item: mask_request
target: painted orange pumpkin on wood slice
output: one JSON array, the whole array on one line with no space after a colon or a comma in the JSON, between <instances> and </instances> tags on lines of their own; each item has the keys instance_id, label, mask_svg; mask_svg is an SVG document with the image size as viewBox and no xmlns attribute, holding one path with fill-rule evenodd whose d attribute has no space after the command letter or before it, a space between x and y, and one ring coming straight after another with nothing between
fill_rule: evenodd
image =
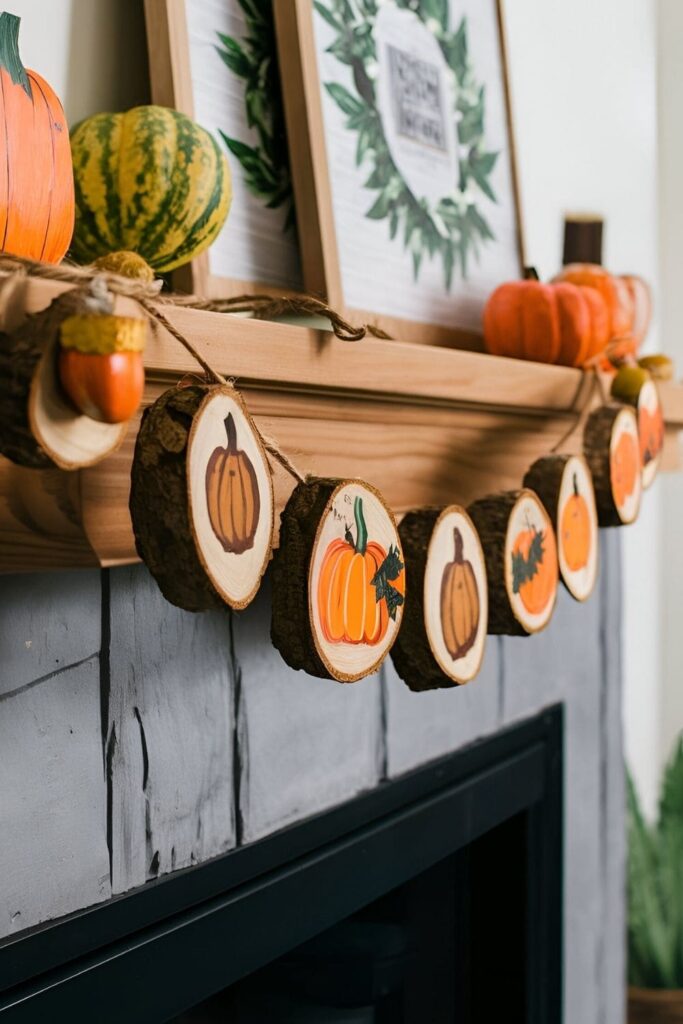
<instances>
[{"instance_id":1,"label":"painted orange pumpkin on wood slice","mask_svg":"<svg viewBox=\"0 0 683 1024\"><path fill-rule=\"evenodd\" d=\"M524 477L524 485L537 492L550 518L556 535L560 576L567 590L578 601L585 601L594 590L598 569L598 531L597 514L592 477L586 461L582 456L554 454L537 459Z\"/></svg>"},{"instance_id":2,"label":"painted orange pumpkin on wood slice","mask_svg":"<svg viewBox=\"0 0 683 1024\"><path fill-rule=\"evenodd\" d=\"M539 496L529 488L492 495L474 502L468 510L481 539L486 561L489 602L489 632L497 634L527 635L545 628L551 618L555 605L558 581L558 560L555 533L551 520Z\"/></svg>"},{"instance_id":3,"label":"painted orange pumpkin on wood slice","mask_svg":"<svg viewBox=\"0 0 683 1024\"><path fill-rule=\"evenodd\" d=\"M635 410L627 405L608 404L594 411L587 420L583 439L584 453L593 477L599 526L619 526L629 524L637 518L642 497L642 481L638 426Z\"/></svg>"},{"instance_id":4,"label":"painted orange pumpkin on wood slice","mask_svg":"<svg viewBox=\"0 0 683 1024\"><path fill-rule=\"evenodd\" d=\"M0 16L0 163L0 248L4 252L38 261L57 263L64 257L72 238L75 212L73 171L68 128L61 103L48 83L35 72L24 68L19 55L18 39L20 18L4 11Z\"/></svg>"},{"instance_id":5,"label":"painted orange pumpkin on wood slice","mask_svg":"<svg viewBox=\"0 0 683 1024\"><path fill-rule=\"evenodd\" d=\"M405 596L405 577L403 553L393 516L377 491L361 481L311 480L297 486L282 514L280 541L273 568L273 641L289 664L312 674L351 682L375 671L394 642L401 621Z\"/></svg>"},{"instance_id":6,"label":"painted orange pumpkin on wood slice","mask_svg":"<svg viewBox=\"0 0 683 1024\"><path fill-rule=\"evenodd\" d=\"M270 468L260 437L237 390L229 386L193 385L169 389L145 412L137 440L133 464L130 506L138 551L169 601L187 610L198 611L225 605L238 609L246 607L256 594L271 555L274 504Z\"/></svg>"},{"instance_id":7,"label":"painted orange pumpkin on wood slice","mask_svg":"<svg viewBox=\"0 0 683 1024\"><path fill-rule=\"evenodd\" d=\"M442 508L426 508L407 513L399 527L406 565L406 574L411 596L405 611L402 627L392 651L392 659L399 675L411 689L418 691L467 683L477 675L483 659L488 621L488 596L484 556L476 529L466 511L457 504Z\"/></svg>"},{"instance_id":8,"label":"painted orange pumpkin on wood slice","mask_svg":"<svg viewBox=\"0 0 683 1024\"><path fill-rule=\"evenodd\" d=\"M637 407L640 455L642 471L642 487L646 489L653 483L658 471L664 446L665 430L663 414L656 384L650 380L644 384L640 390L637 401Z\"/></svg>"}]
</instances>

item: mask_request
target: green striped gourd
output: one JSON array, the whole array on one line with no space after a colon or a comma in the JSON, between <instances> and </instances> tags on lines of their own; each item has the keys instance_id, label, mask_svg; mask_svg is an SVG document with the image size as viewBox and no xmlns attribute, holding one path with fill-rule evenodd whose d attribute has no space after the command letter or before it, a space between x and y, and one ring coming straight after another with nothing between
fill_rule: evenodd
<instances>
[{"instance_id":1,"label":"green striped gourd","mask_svg":"<svg viewBox=\"0 0 683 1024\"><path fill-rule=\"evenodd\" d=\"M213 136L185 115L161 106L141 106L120 114L100 113L74 126L71 136L76 198L76 220L72 248L74 257L85 263L116 250L130 250L142 256L156 272L168 272L188 262L213 242L227 218L232 196L230 169Z\"/></svg>"}]
</instances>

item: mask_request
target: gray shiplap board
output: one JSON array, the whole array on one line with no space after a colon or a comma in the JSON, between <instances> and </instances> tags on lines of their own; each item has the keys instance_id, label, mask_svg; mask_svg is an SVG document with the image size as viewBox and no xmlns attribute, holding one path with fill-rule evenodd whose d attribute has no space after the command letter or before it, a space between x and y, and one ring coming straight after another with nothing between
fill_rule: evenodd
<instances>
[{"instance_id":1,"label":"gray shiplap board","mask_svg":"<svg viewBox=\"0 0 683 1024\"><path fill-rule=\"evenodd\" d=\"M382 668L386 690L387 750L387 775L393 777L424 763L444 755L495 731L499 725L500 705L499 671L500 665L500 644L497 638L489 636L481 671L475 680L464 686L447 689L419 692L412 692L397 674L389 658Z\"/></svg>"},{"instance_id":2,"label":"gray shiplap board","mask_svg":"<svg viewBox=\"0 0 683 1024\"><path fill-rule=\"evenodd\" d=\"M244 842L254 840L283 826L348 799L378 783L383 757L381 737L381 696L379 675L349 685L317 678L289 669L270 642L270 589L267 577L258 598L246 611L234 617L235 658L241 678L240 720L239 727L242 772L240 802Z\"/></svg>"},{"instance_id":3,"label":"gray shiplap board","mask_svg":"<svg viewBox=\"0 0 683 1024\"><path fill-rule=\"evenodd\" d=\"M600 589L604 676L601 741L603 774L602 791L603 810L601 823L602 863L603 929L599 971L603 979L600 1024L626 1020L626 917L625 894L627 853L625 819L625 774L621 707L622 685L621 643L622 613L621 534L619 530L602 530L601 537L603 564Z\"/></svg>"},{"instance_id":4,"label":"gray shiplap board","mask_svg":"<svg viewBox=\"0 0 683 1024\"><path fill-rule=\"evenodd\" d=\"M111 789L112 884L114 892L123 892L161 874L218 856L234 845L233 752L233 688L230 645L230 621L227 611L197 615L180 611L166 602L144 566L111 571L111 641L109 663L110 674L106 750Z\"/></svg>"},{"instance_id":5,"label":"gray shiplap board","mask_svg":"<svg viewBox=\"0 0 683 1024\"><path fill-rule=\"evenodd\" d=\"M0 705L0 938L101 901L111 896L106 828L106 796L100 729L99 666L97 656L40 684L10 695Z\"/></svg>"},{"instance_id":6,"label":"gray shiplap board","mask_svg":"<svg viewBox=\"0 0 683 1024\"><path fill-rule=\"evenodd\" d=\"M565 700L565 811L567 818L565 837L565 1003L567 1024L596 1024L603 982L596 969L603 940L601 840L602 815L601 784L602 757L601 748L602 661L599 592L581 606L561 587L555 613L548 628L540 634L529 638L508 638L504 640L503 703L505 722L526 717L559 700Z\"/></svg>"},{"instance_id":7,"label":"gray shiplap board","mask_svg":"<svg viewBox=\"0 0 683 1024\"><path fill-rule=\"evenodd\" d=\"M17 690L31 682L84 660L99 652L101 628L100 597L100 573L97 569L67 573L31 574L3 576L0 580L0 695Z\"/></svg>"}]
</instances>

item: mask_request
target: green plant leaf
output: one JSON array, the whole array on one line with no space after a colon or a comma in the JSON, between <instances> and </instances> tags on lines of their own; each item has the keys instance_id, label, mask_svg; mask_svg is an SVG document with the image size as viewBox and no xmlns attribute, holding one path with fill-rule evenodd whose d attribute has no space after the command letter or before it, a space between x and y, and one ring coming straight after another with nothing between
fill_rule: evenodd
<instances>
[{"instance_id":1,"label":"green plant leaf","mask_svg":"<svg viewBox=\"0 0 683 1024\"><path fill-rule=\"evenodd\" d=\"M341 110L348 115L357 114L363 112L363 105L360 100L356 99L345 87L338 83L325 83L326 90Z\"/></svg>"},{"instance_id":2,"label":"green plant leaf","mask_svg":"<svg viewBox=\"0 0 683 1024\"><path fill-rule=\"evenodd\" d=\"M397 579L404 567L399 555L397 547L392 545L384 560L371 580L371 585L375 587L375 599L378 604L383 598L386 602L388 613L391 619L395 621L397 608L404 604L404 596L392 585L392 581Z\"/></svg>"}]
</instances>

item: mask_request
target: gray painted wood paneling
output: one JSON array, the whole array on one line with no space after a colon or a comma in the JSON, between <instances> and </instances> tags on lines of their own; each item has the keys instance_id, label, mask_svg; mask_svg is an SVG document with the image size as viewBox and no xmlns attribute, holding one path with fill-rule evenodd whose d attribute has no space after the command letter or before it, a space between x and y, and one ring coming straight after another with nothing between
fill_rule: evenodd
<instances>
[{"instance_id":1,"label":"gray painted wood paneling","mask_svg":"<svg viewBox=\"0 0 683 1024\"><path fill-rule=\"evenodd\" d=\"M554 617L545 632L527 639L509 638L504 639L503 706L505 722L525 717L561 699L565 701L565 810L567 825L565 836L565 1003L567 1024L596 1024L604 980L596 970L605 928L602 901L601 829L603 812L601 794L602 754L601 750L602 662L599 594L595 593L587 604L579 605L562 588Z\"/></svg>"},{"instance_id":2,"label":"gray painted wood paneling","mask_svg":"<svg viewBox=\"0 0 683 1024\"><path fill-rule=\"evenodd\" d=\"M102 757L98 656L43 682L0 700L0 938L101 901L110 896L109 857L106 836L106 791Z\"/></svg>"},{"instance_id":3,"label":"gray painted wood paneling","mask_svg":"<svg viewBox=\"0 0 683 1024\"><path fill-rule=\"evenodd\" d=\"M349 685L312 677L288 668L270 642L270 603L269 582L267 578L258 597L246 611L234 617L234 648L241 689L239 723L241 776L240 793L243 841L251 841L286 825L348 799L377 783L383 762L383 746L381 726L381 689L378 675Z\"/></svg>"},{"instance_id":4,"label":"gray painted wood paneling","mask_svg":"<svg viewBox=\"0 0 683 1024\"><path fill-rule=\"evenodd\" d=\"M100 571L93 570L67 573L33 574L5 576L0 579L0 694L5 694L97 654L100 648Z\"/></svg>"},{"instance_id":5,"label":"gray painted wood paneling","mask_svg":"<svg viewBox=\"0 0 683 1024\"><path fill-rule=\"evenodd\" d=\"M417 693L410 690L399 677L389 658L382 668L386 690L386 737L388 777L393 777L443 755L496 730L500 721L500 641L489 636L482 670L475 680L465 686Z\"/></svg>"},{"instance_id":6,"label":"gray painted wood paneling","mask_svg":"<svg viewBox=\"0 0 683 1024\"><path fill-rule=\"evenodd\" d=\"M233 685L230 658L230 620L227 612L196 615L178 610L166 602L145 568L136 567L111 571L111 630L106 758L111 790L112 883L114 892L123 892L161 874L215 857L234 845L233 752Z\"/></svg>"}]
</instances>

